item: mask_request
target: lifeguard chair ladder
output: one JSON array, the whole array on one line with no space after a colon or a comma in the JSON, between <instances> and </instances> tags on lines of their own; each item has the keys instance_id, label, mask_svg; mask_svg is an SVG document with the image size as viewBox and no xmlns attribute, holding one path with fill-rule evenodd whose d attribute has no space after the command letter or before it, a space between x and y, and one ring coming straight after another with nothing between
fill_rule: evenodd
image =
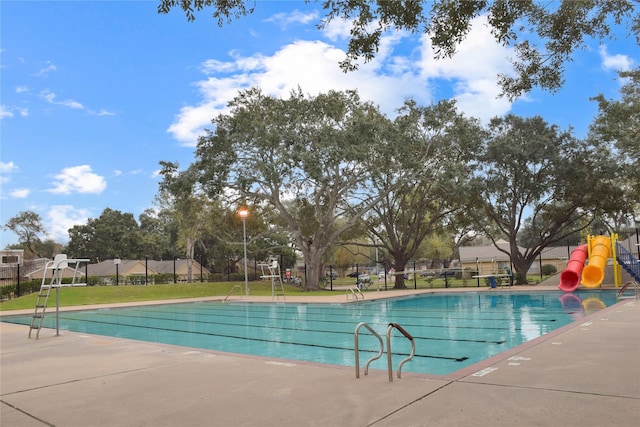
<instances>
[{"instance_id":1,"label":"lifeguard chair ladder","mask_svg":"<svg viewBox=\"0 0 640 427\"><path fill-rule=\"evenodd\" d=\"M285 295L283 285L280 268L279 264L277 260L272 260L267 263L263 263L259 264L262 274L260 279L271 279L272 289L272 300L277 297L279 298L280 294L285 300ZM279 285L279 290L276 294L276 286Z\"/></svg>"},{"instance_id":2,"label":"lifeguard chair ladder","mask_svg":"<svg viewBox=\"0 0 640 427\"><path fill-rule=\"evenodd\" d=\"M42 327L49 298L52 289L56 289L56 336L59 336L59 290L61 287L82 286L86 286L86 283L76 283L76 280L79 276L79 268L82 263L89 262L89 259L68 259L66 254L59 254L54 257L54 260L47 262L44 269L41 287L39 291L29 331L28 338L31 338L32 331L36 329L36 334L35 338L39 339L39 333ZM63 284L62 281L66 269L70 268L69 264L73 264L73 274L71 283ZM51 271L51 277L48 281L47 276L49 271Z\"/></svg>"}]
</instances>

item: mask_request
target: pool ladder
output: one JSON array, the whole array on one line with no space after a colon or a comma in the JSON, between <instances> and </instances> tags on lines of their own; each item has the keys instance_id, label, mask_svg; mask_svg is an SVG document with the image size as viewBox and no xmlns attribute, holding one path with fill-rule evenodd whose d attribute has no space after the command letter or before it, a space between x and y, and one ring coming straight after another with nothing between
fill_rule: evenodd
<instances>
[{"instance_id":1,"label":"pool ladder","mask_svg":"<svg viewBox=\"0 0 640 427\"><path fill-rule=\"evenodd\" d=\"M415 343L414 339L406 330L396 323L389 323L387 329L386 335L387 347L387 358L388 366L389 382L393 381L392 353L391 346L391 333L393 329L396 329L402 333L406 338L410 340L412 349L408 357L402 360L398 366L397 373L397 377L401 379L401 370L403 365L414 357L415 353ZM367 329L378 339L380 346L378 353L366 362L363 374L368 375L368 368L371 362L380 358L384 352L384 344L381 336L376 332L365 322L361 322L356 327L354 333L355 361L356 378L359 378L360 374L359 359L359 329L364 326Z\"/></svg>"},{"instance_id":2,"label":"pool ladder","mask_svg":"<svg viewBox=\"0 0 640 427\"><path fill-rule=\"evenodd\" d=\"M348 300L350 296L357 301L358 301L360 297L363 301L364 299L364 295L358 287L350 287L350 288L346 290L346 299Z\"/></svg>"},{"instance_id":3,"label":"pool ladder","mask_svg":"<svg viewBox=\"0 0 640 427\"><path fill-rule=\"evenodd\" d=\"M624 299L630 299L635 298L636 300L640 299L640 285L638 281L632 281L627 283L621 288L617 294L617 300ZM630 286L632 288L634 292L634 296L625 296L625 293Z\"/></svg>"},{"instance_id":4,"label":"pool ladder","mask_svg":"<svg viewBox=\"0 0 640 427\"><path fill-rule=\"evenodd\" d=\"M243 295L242 292L242 286L240 285L234 285L225 297L223 301L223 303L226 303L228 298L230 297L234 290L238 289L239 295L241 299Z\"/></svg>"}]
</instances>

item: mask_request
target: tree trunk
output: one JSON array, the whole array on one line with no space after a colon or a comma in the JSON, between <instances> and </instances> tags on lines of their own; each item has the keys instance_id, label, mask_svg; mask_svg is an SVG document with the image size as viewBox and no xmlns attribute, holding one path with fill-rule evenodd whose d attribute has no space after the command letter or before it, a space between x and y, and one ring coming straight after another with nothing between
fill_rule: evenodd
<instances>
[{"instance_id":1,"label":"tree trunk","mask_svg":"<svg viewBox=\"0 0 640 427\"><path fill-rule=\"evenodd\" d=\"M515 273L515 285L525 285L528 283L527 278L527 273L533 262L535 258L528 260L521 256L517 256L512 259L513 266Z\"/></svg>"},{"instance_id":2,"label":"tree trunk","mask_svg":"<svg viewBox=\"0 0 640 427\"><path fill-rule=\"evenodd\" d=\"M395 264L397 269L396 272L393 289L407 289L406 285L405 284L404 273L406 266L406 261L399 260L395 260Z\"/></svg>"},{"instance_id":3,"label":"tree trunk","mask_svg":"<svg viewBox=\"0 0 640 427\"><path fill-rule=\"evenodd\" d=\"M303 254L305 258L306 270L306 279L304 289L306 291L316 291L320 290L320 286L319 286L321 274L323 252L311 245L308 250L303 250Z\"/></svg>"},{"instance_id":4,"label":"tree trunk","mask_svg":"<svg viewBox=\"0 0 640 427\"><path fill-rule=\"evenodd\" d=\"M195 239L187 238L186 245L187 268L187 279L188 283L192 283L193 279L193 258L195 243Z\"/></svg>"}]
</instances>

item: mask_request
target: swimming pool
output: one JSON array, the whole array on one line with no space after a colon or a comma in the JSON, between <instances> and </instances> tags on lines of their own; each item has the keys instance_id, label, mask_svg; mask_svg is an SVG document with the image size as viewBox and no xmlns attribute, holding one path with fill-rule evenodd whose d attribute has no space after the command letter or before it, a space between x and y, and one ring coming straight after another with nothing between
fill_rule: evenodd
<instances>
[{"instance_id":1,"label":"swimming pool","mask_svg":"<svg viewBox=\"0 0 640 427\"><path fill-rule=\"evenodd\" d=\"M102 309L60 313L60 328L65 330L221 351L354 367L354 330L358 323L365 322L384 338L389 322L398 323L415 338L416 356L403 366L403 372L444 375L466 367L545 334L616 302L615 291L596 291L567 294L560 292L478 292L425 295L347 304L282 304L201 302L111 309ZM361 363L378 353L379 341L361 328L359 342ZM405 339L396 331L393 335L393 367L410 353L410 341ZM30 325L31 316L2 317L2 321ZM386 357L370 364L370 369L386 369ZM52 312L44 321L44 327L55 328L55 316Z\"/></svg>"}]
</instances>

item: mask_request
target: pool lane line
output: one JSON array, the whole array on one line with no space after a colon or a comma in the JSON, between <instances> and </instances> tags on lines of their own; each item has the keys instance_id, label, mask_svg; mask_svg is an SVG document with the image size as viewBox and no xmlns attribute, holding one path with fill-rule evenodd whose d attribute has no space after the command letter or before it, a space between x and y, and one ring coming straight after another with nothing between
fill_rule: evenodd
<instances>
[{"instance_id":1,"label":"pool lane line","mask_svg":"<svg viewBox=\"0 0 640 427\"><path fill-rule=\"evenodd\" d=\"M351 330L338 330L299 328L288 327L281 325L267 326L263 324L257 324L218 322L212 322L201 320L168 318L149 316L149 311L144 311L145 316L135 316L123 313L137 310L108 310L99 312L87 311L81 313L100 316L139 319L149 319L167 322L177 322L238 327L240 328L253 327L265 328L275 330L323 333L352 335ZM463 342L483 344L504 344L507 340L481 340L475 339L414 335L415 338L427 341ZM465 330L490 329L490 330L514 332L521 332L523 328L497 327L482 327L456 326L452 329ZM418 325L403 323L403 326L430 329L445 329L450 330L453 328L448 325ZM309 323L337 323L353 325L353 321L343 322L316 320ZM73 313L67 313L67 315L60 318L70 321L80 322L89 320L79 319L72 317L67 317ZM265 319L283 322L291 322L291 319L274 318L267 318ZM238 315L233 317L244 320L246 317ZM389 322L375 322L376 324L387 325ZM123 326L135 326L131 324L123 324ZM169 312L172 314L182 314L184 313ZM114 324L110 322L103 322L106 324ZM223 317L220 314L215 317ZM227 318L231 316L224 316Z\"/></svg>"},{"instance_id":2,"label":"pool lane line","mask_svg":"<svg viewBox=\"0 0 640 427\"><path fill-rule=\"evenodd\" d=\"M274 312L273 307L262 304L252 303L239 303L233 304L211 303L206 304L201 303L199 304L193 304L199 306L194 310L189 310L191 312L203 315L213 312L239 312L235 308L240 307L244 308L251 307L251 312L270 313ZM442 319L442 315L437 315L438 312L450 314L464 314L465 312L457 309L451 310L429 310L394 308L393 313L398 312L400 316ZM344 317L343 310L356 311L350 307L342 306L340 307L316 307L312 310L305 310L305 315L310 313L313 315L321 314L327 317ZM183 311L177 310L171 310L171 305L164 305L145 308L135 308L140 311L161 311L170 313ZM544 312L539 314L548 316L570 314L576 311L556 310L544 309ZM279 305L276 311L279 313L289 313L297 315L299 311L294 307ZM504 309L493 309L495 310L474 311L474 313L487 314L491 315L504 313ZM379 313L379 310L357 310L359 314L375 313ZM502 317L498 318L484 317L481 319L501 321L506 320ZM163 307L170 308L167 310L157 310ZM455 317L458 319L465 319L468 317ZM433 316L425 315L426 314L433 314ZM534 310L533 314L538 314Z\"/></svg>"},{"instance_id":3,"label":"pool lane line","mask_svg":"<svg viewBox=\"0 0 640 427\"><path fill-rule=\"evenodd\" d=\"M361 313L371 312L376 313L380 312L374 306L381 301L364 301L357 305L351 304L299 304L305 306L305 312L321 312L332 317L336 311L344 310L357 311ZM478 305L468 305L449 308L413 307L395 307L391 310L395 312L414 313L423 314L426 312L434 314L439 313L447 313L458 312L463 313L471 310L484 313L500 313L504 312L504 306L500 307L484 307L481 311L477 311ZM272 311L273 305L262 303L239 302L223 303L215 301L203 303L186 303L178 305L184 306L188 304L192 304L200 306L207 311L220 308L229 309L233 307L251 307L251 311ZM568 311L559 305L554 308L549 308L545 306L535 306L524 305L515 308L518 310L527 307L535 310L539 309L544 310L544 314L568 314L575 313L575 310ZM275 307L280 309L296 311L299 305L292 305L280 304ZM166 307L179 304L168 304L163 306Z\"/></svg>"},{"instance_id":4,"label":"pool lane line","mask_svg":"<svg viewBox=\"0 0 640 427\"><path fill-rule=\"evenodd\" d=\"M193 313L199 316L229 317L244 318L247 316L240 312L225 312L224 314L219 312L209 312L205 313ZM394 317L393 320L405 326L441 328L450 328L450 325L425 325L413 323L407 323L398 317ZM496 322L505 323L513 321L517 322L522 318L508 318L490 318L474 319L477 323L484 322ZM483 325L474 326L459 325L454 328L467 329L476 329L509 330L513 328L505 327L494 327ZM186 313L173 311L155 310L123 309L121 311L128 311L150 313L184 314L187 315L192 313ZM263 316L256 316L252 313L250 317L257 319L265 319L279 321L291 321L295 319L281 317ZM344 324L347 323L351 324L352 322L344 320L310 319L299 320L302 321L307 321ZM451 317L443 318L442 316L432 317L423 316L419 319L454 320L465 320L469 321L469 319L464 317ZM558 319L536 319L539 323L548 322L556 322ZM342 314L343 319L353 319ZM417 318L415 317L410 317L409 320ZM522 330L518 328L514 330Z\"/></svg>"},{"instance_id":5,"label":"pool lane line","mask_svg":"<svg viewBox=\"0 0 640 427\"><path fill-rule=\"evenodd\" d=\"M82 322L113 325L116 326L125 326L131 328L169 332L184 333L194 335L199 335L232 339L252 341L299 346L322 348L333 350L341 350L354 351L352 347L335 346L300 342L272 340L264 338L254 337L246 337L216 333L212 333L196 331L189 331L177 329L154 327L150 326L126 325L101 321L84 320ZM453 356L440 356L424 354L415 354L414 357L418 357L432 359L448 360L457 362L461 362L467 360L468 356L455 357ZM377 353L378 350L361 349L361 352ZM399 356L407 355L410 353L398 352L392 355ZM113 336L111 335L106 335L90 332L84 332L97 335L106 336ZM196 348L203 348L211 350L217 350L207 347L195 347ZM139 338L129 338L136 340L145 341ZM119 334L117 338L127 338ZM156 340L152 342L161 342L166 343L168 342ZM189 345L190 348L195 346Z\"/></svg>"},{"instance_id":6,"label":"pool lane line","mask_svg":"<svg viewBox=\"0 0 640 427\"><path fill-rule=\"evenodd\" d=\"M142 319L147 318L164 321L170 321L191 322L211 324L230 324L223 322L210 322L205 320L179 319L159 317L149 316L149 312L144 312L146 316L134 316L127 314L123 314L123 311L115 312L109 311L95 314L106 316L138 318ZM466 330L488 330L516 332L522 331L521 327L502 327L472 326L457 325L453 329ZM403 321L403 326L430 329L452 329L450 325L430 325L408 324ZM340 322L334 321L314 320L312 321L301 321L301 322L334 324L353 325L353 321L344 321ZM292 322L292 319L276 318L261 318L278 322ZM230 317L238 319L247 320L244 316L237 315L231 316L214 315L213 317L223 317L226 319ZM247 323L235 323L230 325L247 326ZM310 331L325 332L331 330L322 330L306 329ZM376 323L387 325L387 321ZM254 319L262 319L256 316ZM68 319L72 319L72 317L64 317ZM344 333L351 333L350 330Z\"/></svg>"},{"instance_id":7,"label":"pool lane line","mask_svg":"<svg viewBox=\"0 0 640 427\"><path fill-rule=\"evenodd\" d=\"M280 326L272 326L261 324L243 324L219 322L196 321L184 319L173 319L159 318L147 316L116 315L117 318L150 319L171 322L193 323L197 324L229 326L241 328L257 328L275 330L293 331L302 333L309 332L332 334L346 335L353 336L353 331L338 331L318 329L299 328ZM484 344L504 344L507 340L484 340L460 338L423 336L412 334L414 338L427 341L466 342ZM79 319L62 315L59 319L71 322L88 322L137 327L147 327L143 325L128 324L93 320ZM180 331L191 332L183 329L177 329ZM388 323L383 324L388 326Z\"/></svg>"}]
</instances>

